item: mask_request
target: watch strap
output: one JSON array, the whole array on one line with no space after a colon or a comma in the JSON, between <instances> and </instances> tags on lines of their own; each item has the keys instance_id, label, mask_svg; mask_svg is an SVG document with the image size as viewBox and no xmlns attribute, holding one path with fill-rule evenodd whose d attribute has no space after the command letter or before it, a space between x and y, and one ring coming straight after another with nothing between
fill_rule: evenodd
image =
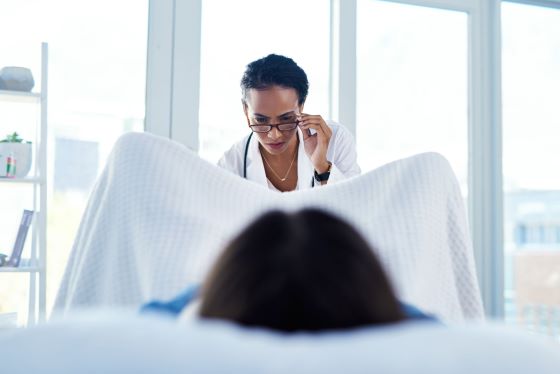
<instances>
[{"instance_id":1,"label":"watch strap","mask_svg":"<svg viewBox=\"0 0 560 374\"><path fill-rule=\"evenodd\" d=\"M315 169L314 172L314 177L317 182L324 182L328 180L329 179L332 166L332 164L333 163L329 162L329 166L326 172L319 174Z\"/></svg>"}]
</instances>

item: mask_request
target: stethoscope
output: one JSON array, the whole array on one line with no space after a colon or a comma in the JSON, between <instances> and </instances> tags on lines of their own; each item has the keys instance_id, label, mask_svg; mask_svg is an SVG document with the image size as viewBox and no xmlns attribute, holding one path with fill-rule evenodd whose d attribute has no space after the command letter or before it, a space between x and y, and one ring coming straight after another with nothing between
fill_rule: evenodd
<instances>
[{"instance_id":1,"label":"stethoscope","mask_svg":"<svg viewBox=\"0 0 560 374\"><path fill-rule=\"evenodd\" d=\"M243 173L243 178L247 179L247 159L249 147L250 142L252 137L254 133L252 131L247 140L244 151ZM312 177L311 183L311 187L314 187L314 180L316 180Z\"/></svg>"}]
</instances>

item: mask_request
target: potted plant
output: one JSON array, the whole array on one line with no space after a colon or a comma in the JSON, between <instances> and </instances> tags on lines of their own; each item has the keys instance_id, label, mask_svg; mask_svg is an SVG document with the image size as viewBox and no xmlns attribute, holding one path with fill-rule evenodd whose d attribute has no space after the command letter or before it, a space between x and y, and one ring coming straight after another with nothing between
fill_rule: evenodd
<instances>
[{"instance_id":1,"label":"potted plant","mask_svg":"<svg viewBox=\"0 0 560 374\"><path fill-rule=\"evenodd\" d=\"M26 176L30 171L32 160L32 143L21 138L17 132L8 135L3 139L0 140L0 176L7 176L7 167L6 167L8 158L13 158L15 161L15 177L22 178Z\"/></svg>"}]
</instances>

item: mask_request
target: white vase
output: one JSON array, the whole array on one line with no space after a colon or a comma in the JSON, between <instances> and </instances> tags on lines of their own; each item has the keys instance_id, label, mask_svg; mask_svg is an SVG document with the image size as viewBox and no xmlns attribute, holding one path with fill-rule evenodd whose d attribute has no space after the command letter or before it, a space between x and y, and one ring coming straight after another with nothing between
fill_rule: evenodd
<instances>
[{"instance_id":1,"label":"white vase","mask_svg":"<svg viewBox=\"0 0 560 374\"><path fill-rule=\"evenodd\" d=\"M12 143L6 142L4 143L0 142L0 177L6 177L6 163L7 159L11 154L15 159L16 170L15 177L18 178L22 178L28 175L31 168L32 160L32 143Z\"/></svg>"}]
</instances>

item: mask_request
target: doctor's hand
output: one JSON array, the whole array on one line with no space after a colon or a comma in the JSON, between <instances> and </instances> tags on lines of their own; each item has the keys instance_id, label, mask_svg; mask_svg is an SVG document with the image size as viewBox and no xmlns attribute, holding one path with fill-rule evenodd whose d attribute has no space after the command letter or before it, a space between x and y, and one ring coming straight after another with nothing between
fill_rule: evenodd
<instances>
[{"instance_id":1,"label":"doctor's hand","mask_svg":"<svg viewBox=\"0 0 560 374\"><path fill-rule=\"evenodd\" d=\"M305 152L311 161L315 169L319 174L327 171L329 167L327 156L328 145L332 135L332 131L331 129L320 115L311 115L303 113L298 116L299 127L302 131L303 135ZM315 134L311 135L310 129L315 130Z\"/></svg>"}]
</instances>

